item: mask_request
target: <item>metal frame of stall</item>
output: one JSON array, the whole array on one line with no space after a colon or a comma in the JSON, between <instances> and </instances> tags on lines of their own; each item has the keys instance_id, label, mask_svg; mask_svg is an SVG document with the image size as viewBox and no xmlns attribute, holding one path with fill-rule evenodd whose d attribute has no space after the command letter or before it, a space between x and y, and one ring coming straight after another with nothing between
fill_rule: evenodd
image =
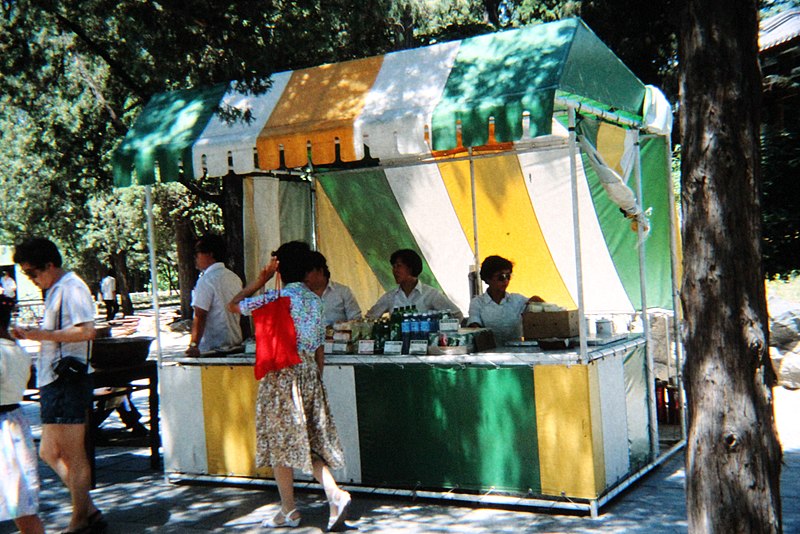
<instances>
[{"instance_id":1,"label":"metal frame of stall","mask_svg":"<svg viewBox=\"0 0 800 534\"><path fill-rule=\"evenodd\" d=\"M639 263L642 324L646 347L646 361L647 393L649 401L648 420L650 431L650 463L613 486L598 498L586 502L550 500L487 494L473 495L444 492L373 488L365 491L385 495L411 496L487 504L495 504L586 511L596 518L601 507L651 470L665 461L685 445L686 431L685 403L680 374L682 358L679 314L680 310L677 277L678 255L675 234L676 221L674 210L670 210L670 241L675 350L676 381L681 400L680 441L659 455L658 427L656 409L654 366L646 294L644 249L646 241L642 223L637 226L639 241ZM643 200L639 138L643 123L568 98L556 97L556 103L566 108L568 119L568 137L566 141L569 149L572 199L572 214L578 294L580 360L587 361L587 326L585 321L578 199L578 177L576 159L579 153L575 128L577 114L584 113L636 131L634 170L639 206L643 206ZM158 286L151 186L145 185L146 210L153 305L155 319L158 368L163 366L159 313ZM475 265L479 266L478 238L475 199L475 178L473 161L478 158L494 157L493 154L477 155L469 148L466 156L453 158L449 161L468 160L470 164L470 180L472 189ZM564 146L563 139L546 136L518 144L510 153L522 153ZM181 475L180 480L194 480L201 482L220 481L233 484L261 484L274 485L274 481L227 476ZM408 158L383 162L373 168L385 168L429 164L434 161L429 158ZM298 173L291 171L259 171L241 176L278 176ZM669 198L674 206L674 194L671 182L667 182ZM667 143L667 165L670 172L671 144ZM299 174L314 176L315 171L309 163L308 170ZM364 492L365 487L353 486L351 490ZM316 483L306 483L306 487L318 487ZM314 186L312 182L312 210Z\"/></svg>"}]
</instances>

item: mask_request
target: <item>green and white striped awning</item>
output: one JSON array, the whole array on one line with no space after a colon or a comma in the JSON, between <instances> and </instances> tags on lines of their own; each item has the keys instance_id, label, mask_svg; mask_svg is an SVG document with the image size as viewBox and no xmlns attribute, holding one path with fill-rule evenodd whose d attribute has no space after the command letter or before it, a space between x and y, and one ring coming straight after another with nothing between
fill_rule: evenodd
<instances>
[{"instance_id":1,"label":"green and white striped awning","mask_svg":"<svg viewBox=\"0 0 800 534\"><path fill-rule=\"evenodd\" d=\"M274 74L272 89L261 95L245 95L234 90L234 84L158 94L149 102L113 156L116 186L154 183L156 166L162 181L175 180L181 170L190 178L206 175L246 174L258 170L302 167L310 163L316 166L360 160L368 149L371 156L384 161L430 156L436 153L489 145L508 150L515 143L551 134L552 119L560 96L636 121L643 120L646 88L580 19L569 19L374 57ZM253 122L228 124L214 113L222 104L250 110Z\"/></svg>"}]
</instances>

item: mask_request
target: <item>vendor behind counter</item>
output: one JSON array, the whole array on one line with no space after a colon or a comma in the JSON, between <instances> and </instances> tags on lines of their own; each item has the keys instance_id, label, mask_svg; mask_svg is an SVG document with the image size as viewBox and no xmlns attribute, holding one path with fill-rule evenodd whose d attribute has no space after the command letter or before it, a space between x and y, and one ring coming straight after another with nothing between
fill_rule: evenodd
<instances>
[{"instance_id":1,"label":"vendor behind counter","mask_svg":"<svg viewBox=\"0 0 800 534\"><path fill-rule=\"evenodd\" d=\"M494 334L497 346L501 346L509 341L520 340L522 336L522 321L521 316L529 302L543 302L539 296L526 297L521 294L508 292L513 270L512 262L500 256L493 255L485 258L480 268L480 277L488 286L486 292L472 299L469 310L469 326L490 328Z\"/></svg>"},{"instance_id":2,"label":"vendor behind counter","mask_svg":"<svg viewBox=\"0 0 800 534\"><path fill-rule=\"evenodd\" d=\"M416 251L409 249L400 249L391 254L390 261L394 278L399 287L384 294L366 313L367 318L377 319L384 313L390 313L396 308L415 307L418 312L435 311L449 311L461 321L464 315L453 302L440 291L419 281L418 277L422 272L422 259Z\"/></svg>"}]
</instances>

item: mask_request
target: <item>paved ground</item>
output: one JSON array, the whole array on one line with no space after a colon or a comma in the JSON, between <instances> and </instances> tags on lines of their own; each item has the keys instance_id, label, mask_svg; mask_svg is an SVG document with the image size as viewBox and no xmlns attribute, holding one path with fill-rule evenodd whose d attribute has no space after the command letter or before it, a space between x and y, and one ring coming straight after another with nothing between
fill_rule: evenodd
<instances>
[{"instance_id":1,"label":"paved ground","mask_svg":"<svg viewBox=\"0 0 800 534\"><path fill-rule=\"evenodd\" d=\"M679 453L604 507L598 519L565 513L511 509L483 508L404 498L390 498L355 494L350 532L411 533L457 532L462 533L645 533L650 534L687 532L686 524L683 458ZM163 474L149 469L149 449L128 439L128 446L102 446L98 448L98 487L92 494L98 506L104 510L111 524L110 533L258 532L260 520L272 515L278 510L277 493L274 489L174 484L166 483ZM800 434L792 419L800 406L800 392L781 389L777 391L777 415L785 452L782 481L785 533L800 533ZM55 532L66 527L68 520L68 495L49 468L43 466L42 515L50 531ZM303 526L295 532L312 533L323 531L327 516L327 506L320 492L305 491L298 493L298 504L304 515ZM103 430L112 442L123 435L120 424L112 419ZM14 532L13 524L0 522L0 534ZM31 412L35 417L36 405L30 405Z\"/></svg>"},{"instance_id":2,"label":"paved ground","mask_svg":"<svg viewBox=\"0 0 800 534\"><path fill-rule=\"evenodd\" d=\"M624 533L669 534L687 532L683 459L681 451L601 509L600 518L537 510L486 508L433 501L355 494L349 532L389 533L525 533ZM97 449L98 484L93 494L96 503L105 513L110 523L109 533L267 532L259 528L260 521L275 514L279 508L277 492L274 488L228 487L217 485L179 485L168 483L162 473L149 470L149 452L143 440L127 439L120 423L113 416L103 427L110 444ZM776 417L785 455L782 477L784 533L800 533L800 430L796 415L800 410L800 392L779 388L776 392ZM68 495L52 471L42 463L42 516L50 533L65 529L69 518ZM327 505L321 493L311 490L298 492L298 508L303 512L303 526L293 532L312 533L323 532L327 518ZM163 341L174 348L186 343L179 335L168 335ZM0 534L15 532L12 522L0 522ZM25 409L38 422L38 405L30 404ZM146 402L136 402L141 409L147 408Z\"/></svg>"}]
</instances>

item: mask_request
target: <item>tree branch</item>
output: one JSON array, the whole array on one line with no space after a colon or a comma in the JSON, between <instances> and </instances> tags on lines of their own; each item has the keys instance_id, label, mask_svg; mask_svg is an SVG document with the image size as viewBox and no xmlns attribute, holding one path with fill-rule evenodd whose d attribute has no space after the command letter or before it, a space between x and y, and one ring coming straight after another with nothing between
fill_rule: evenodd
<instances>
[{"instance_id":1,"label":"tree branch","mask_svg":"<svg viewBox=\"0 0 800 534\"><path fill-rule=\"evenodd\" d=\"M146 100L151 95L146 89L133 78L127 74L126 67L112 58L108 51L98 43L90 38L79 24L73 22L63 15L54 10L52 13L63 27L73 33L95 54L104 60L111 70L122 82L127 87L142 100Z\"/></svg>"},{"instance_id":2,"label":"tree branch","mask_svg":"<svg viewBox=\"0 0 800 534\"><path fill-rule=\"evenodd\" d=\"M215 204L222 209L223 205L223 194L214 194L204 190L197 186L195 182L187 179L186 174L182 173L177 181L185 186L188 190L202 200L208 202Z\"/></svg>"}]
</instances>

